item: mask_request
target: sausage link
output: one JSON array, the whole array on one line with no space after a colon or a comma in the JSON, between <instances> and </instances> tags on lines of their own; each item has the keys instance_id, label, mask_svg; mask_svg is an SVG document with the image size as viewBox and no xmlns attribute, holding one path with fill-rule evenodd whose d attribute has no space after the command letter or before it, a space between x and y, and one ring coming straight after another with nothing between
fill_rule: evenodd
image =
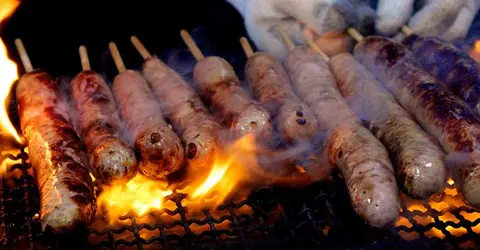
<instances>
[{"instance_id":1,"label":"sausage link","mask_svg":"<svg viewBox=\"0 0 480 250\"><path fill-rule=\"evenodd\" d=\"M273 57L265 53L257 53L248 60L245 71L247 81L252 89L256 97L264 107L266 107L272 117L273 117L280 134L285 142L294 143L305 139L311 141L316 135L318 125L315 117L309 107L299 100L298 96L294 92L287 74L281 63Z\"/></svg>"},{"instance_id":2,"label":"sausage link","mask_svg":"<svg viewBox=\"0 0 480 250\"><path fill-rule=\"evenodd\" d=\"M339 90L355 113L364 120L373 134L386 146L396 163L397 181L411 197L425 199L442 190L445 184L447 177L444 161L444 153L435 140L421 128L399 104L389 92L383 88L373 75L350 54L342 53L330 59L330 67L337 81Z\"/></svg>"},{"instance_id":3,"label":"sausage link","mask_svg":"<svg viewBox=\"0 0 480 250\"><path fill-rule=\"evenodd\" d=\"M88 171L88 160L82 144L72 125L68 110L66 99L59 90L57 84L50 75L42 71L36 71L22 76L16 88L16 94L20 121L22 130L28 144L30 161L35 172L39 188L40 198L40 217L43 229L61 233L84 227L89 223L96 209L92 180Z\"/></svg>"},{"instance_id":4,"label":"sausage link","mask_svg":"<svg viewBox=\"0 0 480 250\"><path fill-rule=\"evenodd\" d=\"M224 145L220 133L222 126L214 120L198 96L185 80L156 57L151 57L144 62L143 69L143 74L145 78L150 85L157 99L160 103L166 117L171 121L174 128L180 135L185 147L186 156L190 167L189 170L194 172L198 169L199 171L206 172L213 162L215 152Z\"/></svg>"},{"instance_id":5,"label":"sausage link","mask_svg":"<svg viewBox=\"0 0 480 250\"><path fill-rule=\"evenodd\" d=\"M137 169L137 163L134 151L121 137L121 122L114 97L109 87L102 76L92 71L83 71L74 78L71 83L72 98L74 102L80 125L76 130L82 137L90 158L90 167L95 178L105 183L109 183L117 180L127 181L134 177Z\"/></svg>"},{"instance_id":6,"label":"sausage link","mask_svg":"<svg viewBox=\"0 0 480 250\"><path fill-rule=\"evenodd\" d=\"M135 141L135 147L140 152L141 158L138 169L146 176L152 178L161 179L174 172L180 169L184 160L184 152L180 140L173 130L168 125L164 119L159 105L144 78L136 71L128 70L121 73L115 77L113 87L113 92L120 108L120 114L125 122L132 139Z\"/></svg>"},{"instance_id":7,"label":"sausage link","mask_svg":"<svg viewBox=\"0 0 480 250\"><path fill-rule=\"evenodd\" d=\"M411 35L404 40L404 43L411 52L413 52L416 58L422 65L425 70L435 77L447 84L454 94L461 97L472 109L478 115L480 115L480 75L478 63L470 56L452 44L443 41L438 38L432 37L424 37L416 35Z\"/></svg>"},{"instance_id":8,"label":"sausage link","mask_svg":"<svg viewBox=\"0 0 480 250\"><path fill-rule=\"evenodd\" d=\"M420 65L407 50L404 46L386 38L375 36L371 36L363 39L355 48L355 56L369 68L371 72L375 72L377 76L393 94L406 111L418 121L420 125L436 139L447 153L453 156L462 155L461 159L456 156L455 162L446 162L453 167L454 180L457 186L464 195L467 201L476 207L480 207L480 122L465 102L451 92L446 85L440 82L422 69Z\"/></svg>"},{"instance_id":9,"label":"sausage link","mask_svg":"<svg viewBox=\"0 0 480 250\"><path fill-rule=\"evenodd\" d=\"M231 128L236 136L241 136L254 132L260 141L270 141L273 129L268 111L252 100L248 93L240 86L240 82L235 73L231 65L222 58L211 56L199 61L195 67L193 73L194 81L202 97L222 123Z\"/></svg>"},{"instance_id":10,"label":"sausage link","mask_svg":"<svg viewBox=\"0 0 480 250\"><path fill-rule=\"evenodd\" d=\"M317 118L320 125L320 130L326 134L326 139L324 148L326 156L331 164L338 166L344 177L349 191L351 202L356 212L372 226L385 227L392 225L398 217L400 208L397 183L394 176L394 172L386 149L361 123L356 116L349 108L336 86L335 80L326 63L310 49L303 47L298 47L290 53L285 61L285 67L300 98L306 102L312 109Z\"/></svg>"}]
</instances>

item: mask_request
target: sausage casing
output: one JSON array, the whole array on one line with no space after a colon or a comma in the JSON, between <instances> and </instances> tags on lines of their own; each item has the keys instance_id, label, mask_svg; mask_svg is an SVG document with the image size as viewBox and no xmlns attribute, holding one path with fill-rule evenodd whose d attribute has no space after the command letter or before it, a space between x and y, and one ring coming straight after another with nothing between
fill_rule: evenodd
<instances>
[{"instance_id":1,"label":"sausage casing","mask_svg":"<svg viewBox=\"0 0 480 250\"><path fill-rule=\"evenodd\" d=\"M216 117L225 125L230 127L236 136L242 136L253 132L260 141L270 141L273 129L269 112L256 102L252 100L248 93L240 86L240 82L231 65L222 58L210 56L205 58L197 63L193 73L194 81L204 100L213 111Z\"/></svg>"},{"instance_id":2,"label":"sausage casing","mask_svg":"<svg viewBox=\"0 0 480 250\"><path fill-rule=\"evenodd\" d=\"M394 97L377 82L376 78L350 54L342 53L330 59L330 67L337 81L339 89L351 108L367 125L371 131L388 149L396 167L397 181L411 197L425 199L442 190L447 178L447 173L444 163L444 153L435 140L421 128L397 102Z\"/></svg>"},{"instance_id":3,"label":"sausage casing","mask_svg":"<svg viewBox=\"0 0 480 250\"><path fill-rule=\"evenodd\" d=\"M160 106L144 78L136 71L128 70L121 73L115 77L113 87L113 92L119 106L121 115L125 123L137 150L140 152L141 158L138 168L144 175L151 178L162 179L168 175L180 169L184 160L184 154L183 147L179 138L164 120Z\"/></svg>"},{"instance_id":4,"label":"sausage casing","mask_svg":"<svg viewBox=\"0 0 480 250\"><path fill-rule=\"evenodd\" d=\"M76 133L69 114L65 96L59 90L57 84L50 75L42 71L34 71L21 77L16 88L16 93L21 127L28 145L30 161L35 172L39 188L40 198L40 217L43 229L48 229L58 233L69 231L86 226L90 221L96 209L92 179L89 174L87 157L80 139Z\"/></svg>"},{"instance_id":5,"label":"sausage casing","mask_svg":"<svg viewBox=\"0 0 480 250\"><path fill-rule=\"evenodd\" d=\"M196 172L196 168L202 171L208 171L214 159L215 152L222 147L223 141L220 132L222 127L209 113L207 109L193 89L174 71L162 62L156 57L151 57L144 62L143 69L143 74L145 78L150 85L157 99L160 103L165 115L171 122L175 130L179 133L184 144L187 160L194 170L189 167L189 171Z\"/></svg>"},{"instance_id":6,"label":"sausage casing","mask_svg":"<svg viewBox=\"0 0 480 250\"><path fill-rule=\"evenodd\" d=\"M317 121L310 108L301 101L295 93L292 87L288 76L282 64L275 58L265 53L256 52L253 56L249 58L245 70L246 78L256 97L263 106L266 107L275 122L280 134L284 141L290 143L294 143L303 140L307 140L311 141L316 135L318 125Z\"/></svg>"},{"instance_id":7,"label":"sausage casing","mask_svg":"<svg viewBox=\"0 0 480 250\"><path fill-rule=\"evenodd\" d=\"M92 71L83 71L74 78L71 83L71 92L79 122L79 126L76 131L81 135L90 158L90 167L95 178L105 183L120 180L127 181L135 176L137 168L137 163L134 150L121 138L121 123L114 97L109 87L101 75Z\"/></svg>"},{"instance_id":8,"label":"sausage casing","mask_svg":"<svg viewBox=\"0 0 480 250\"><path fill-rule=\"evenodd\" d=\"M400 207L397 184L387 150L367 129L363 127L360 121L350 109L337 88L335 79L331 73L327 64L314 52L305 47L298 47L288 55L284 63L293 85L300 98L306 102L312 109L318 120L321 132L325 133L324 153L331 164L338 166L344 177L350 195L350 199L355 211L371 225L378 227L386 227L392 225L398 217Z\"/></svg>"},{"instance_id":9,"label":"sausage casing","mask_svg":"<svg viewBox=\"0 0 480 250\"><path fill-rule=\"evenodd\" d=\"M416 58L422 65L425 70L440 80L447 84L453 93L461 97L473 110L478 115L480 115L480 73L478 63L470 56L452 44L443 41L435 37L424 37L416 35L411 35L404 40L404 43L411 52L413 52Z\"/></svg>"},{"instance_id":10,"label":"sausage casing","mask_svg":"<svg viewBox=\"0 0 480 250\"><path fill-rule=\"evenodd\" d=\"M376 36L371 36L365 38L355 46L355 57L371 70L395 97L405 110L409 112L411 116L416 118L420 125L436 139L447 153L447 163L453 170L454 179L457 186L464 195L466 200L474 206L480 207L480 122L465 102L451 92L445 84L439 81L422 69L420 65L402 44L396 43L389 39Z\"/></svg>"}]
</instances>

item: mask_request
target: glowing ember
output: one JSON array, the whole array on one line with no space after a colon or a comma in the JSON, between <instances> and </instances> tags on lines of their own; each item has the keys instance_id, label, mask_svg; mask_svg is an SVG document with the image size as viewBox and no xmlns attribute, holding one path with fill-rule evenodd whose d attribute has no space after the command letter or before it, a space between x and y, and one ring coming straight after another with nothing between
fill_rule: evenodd
<instances>
[{"instance_id":1,"label":"glowing ember","mask_svg":"<svg viewBox=\"0 0 480 250\"><path fill-rule=\"evenodd\" d=\"M460 219L455 215L459 208L463 208L467 206L455 187L453 179L448 179L448 184L443 193L432 197L429 201L422 201L414 200L403 195L402 196L407 205L407 210L416 214L412 217L408 218L401 216L395 226L404 226L410 229L415 224L428 227L428 225L437 222L433 217L437 217L439 222L456 224L460 223ZM480 232L480 212L471 212L461 211L460 216L474 224L471 229L475 232ZM445 229L454 236L459 237L467 233L467 229L462 227L457 227L447 226ZM441 239L445 238L445 234L437 228L433 227L423 234L429 238L436 237ZM419 235L406 234L403 230L400 234L405 240L412 240L418 238ZM429 211L439 212L436 216L429 214Z\"/></svg>"},{"instance_id":2,"label":"glowing ember","mask_svg":"<svg viewBox=\"0 0 480 250\"><path fill-rule=\"evenodd\" d=\"M206 207L216 206L222 203L240 182L248 179L248 174L250 171L244 169L256 166L255 143L254 136L247 135L225 148L223 152L217 152L209 175L202 179L198 180L198 176L190 176L191 184L185 188L176 190L176 191L187 195L187 199L182 200L182 205L194 210L199 210ZM141 175L138 175L126 184L117 184L104 188L97 200L99 207L103 208L107 215L111 223L118 222L118 218L132 213L140 219L147 214L164 209L170 209L174 204L166 205L164 202L166 197L173 194L175 188L169 186L167 182L149 179Z\"/></svg>"},{"instance_id":3,"label":"glowing ember","mask_svg":"<svg viewBox=\"0 0 480 250\"><path fill-rule=\"evenodd\" d=\"M470 52L470 56L476 60L478 62L480 62L480 40L476 40L478 41L475 41L474 47L472 48Z\"/></svg>"},{"instance_id":4,"label":"glowing ember","mask_svg":"<svg viewBox=\"0 0 480 250\"><path fill-rule=\"evenodd\" d=\"M2 100L3 106L0 110L0 130L5 133L9 136L13 137L17 142L21 143L21 139L16 130L10 121L7 110L8 104L7 99L14 82L18 79L17 66L13 61L8 58L6 46L0 38L0 100ZM0 0L0 22L11 15L18 6L19 6L20 2L16 0Z\"/></svg>"}]
</instances>

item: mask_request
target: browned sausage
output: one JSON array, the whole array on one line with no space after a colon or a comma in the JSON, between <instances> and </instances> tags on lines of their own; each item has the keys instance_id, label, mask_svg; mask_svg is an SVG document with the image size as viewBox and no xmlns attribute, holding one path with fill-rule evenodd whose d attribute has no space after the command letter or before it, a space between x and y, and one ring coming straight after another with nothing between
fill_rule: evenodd
<instances>
[{"instance_id":1,"label":"browned sausage","mask_svg":"<svg viewBox=\"0 0 480 250\"><path fill-rule=\"evenodd\" d=\"M215 152L223 146L223 141L220 135L221 125L214 120L198 96L185 80L182 79L177 73L167 66L156 57L151 57L144 62L143 69L143 75L150 85L154 93L161 105L166 117L170 119L175 130L180 134L185 146L185 150L190 167L188 170L196 172L197 169L204 172L208 171L214 159Z\"/></svg>"},{"instance_id":2,"label":"browned sausage","mask_svg":"<svg viewBox=\"0 0 480 250\"><path fill-rule=\"evenodd\" d=\"M371 131L388 149L397 168L397 181L405 190L412 197L425 199L442 190L446 181L447 175L443 161L444 153L435 140L421 128L397 102L394 97L377 82L376 78L350 54L342 53L330 59L330 67L337 81L339 89L351 108L368 126Z\"/></svg>"},{"instance_id":3,"label":"browned sausage","mask_svg":"<svg viewBox=\"0 0 480 250\"><path fill-rule=\"evenodd\" d=\"M281 136L287 143L294 143L303 140L311 141L316 134L318 125L317 121L310 108L301 101L294 92L287 74L281 63L273 57L265 53L258 52L249 58L245 70L246 78L256 97L264 107L266 107L270 114L273 118Z\"/></svg>"},{"instance_id":4,"label":"browned sausage","mask_svg":"<svg viewBox=\"0 0 480 250\"><path fill-rule=\"evenodd\" d=\"M164 119L159 105L144 78L136 71L128 70L121 73L115 77L113 87L113 92L120 108L120 113L132 138L135 142L136 149L140 152L141 160L138 168L146 177L161 179L174 172L180 169L184 160L184 154L183 147L180 140L173 130L168 125Z\"/></svg>"},{"instance_id":5,"label":"browned sausage","mask_svg":"<svg viewBox=\"0 0 480 250\"><path fill-rule=\"evenodd\" d=\"M321 132L325 133L326 137L324 152L330 163L338 166L344 177L350 194L351 202L356 212L371 225L377 227L386 227L392 225L398 217L400 207L397 184L387 150L367 129L363 127L360 121L350 109L337 88L335 79L331 73L327 64L314 52L305 47L298 47L287 56L284 65L300 98L311 107L318 120Z\"/></svg>"},{"instance_id":6,"label":"browned sausage","mask_svg":"<svg viewBox=\"0 0 480 250\"><path fill-rule=\"evenodd\" d=\"M415 117L419 124L437 140L446 152L453 156L459 155L454 162L447 162L452 166L456 185L463 193L467 201L476 207L480 207L480 122L465 102L451 92L445 84L440 82L423 70L418 62L414 60L413 55L401 44L396 43L389 39L376 36L371 36L363 39L355 48L355 56L370 69L396 98L403 108L409 112L411 116Z\"/></svg>"},{"instance_id":7,"label":"browned sausage","mask_svg":"<svg viewBox=\"0 0 480 250\"><path fill-rule=\"evenodd\" d=\"M42 71L36 71L22 76L17 85L16 92L21 128L28 144L30 161L35 172L38 183L40 196L40 217L43 229L48 229L58 233L72 230L86 226L90 221L96 209L92 180L88 171L88 160L82 144L71 122L65 97L59 90L57 84L50 75Z\"/></svg>"},{"instance_id":8,"label":"browned sausage","mask_svg":"<svg viewBox=\"0 0 480 250\"><path fill-rule=\"evenodd\" d=\"M90 165L92 172L96 179L106 183L119 180L127 181L135 176L137 168L137 163L134 151L121 137L121 122L113 95L109 87L102 76L92 71L83 71L74 78L71 83L72 98L75 104L76 112L78 114L79 124L77 131L82 137L90 157Z\"/></svg>"},{"instance_id":9,"label":"browned sausage","mask_svg":"<svg viewBox=\"0 0 480 250\"><path fill-rule=\"evenodd\" d=\"M196 64L193 74L195 84L199 90L202 97L222 123L231 128L235 135L240 136L254 132L261 142L270 141L273 129L268 111L252 100L248 93L240 86L240 82L235 73L231 65L222 58L210 56L203 59Z\"/></svg>"}]
</instances>

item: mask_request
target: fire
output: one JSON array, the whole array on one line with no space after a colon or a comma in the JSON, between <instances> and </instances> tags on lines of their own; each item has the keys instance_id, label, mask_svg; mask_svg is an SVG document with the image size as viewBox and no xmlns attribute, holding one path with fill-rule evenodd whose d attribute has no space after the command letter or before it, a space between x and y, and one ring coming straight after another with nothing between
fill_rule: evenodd
<instances>
[{"instance_id":1,"label":"fire","mask_svg":"<svg viewBox=\"0 0 480 250\"><path fill-rule=\"evenodd\" d=\"M13 137L17 142L22 143L21 139L16 130L10 121L7 110L8 104L8 97L14 82L18 79L17 66L13 61L8 58L6 46L0 38L0 97L3 103L3 108L0 109L0 127L1 131L9 136ZM5 19L11 15L19 5L21 3L16 0L0 0L0 23Z\"/></svg>"},{"instance_id":2,"label":"fire","mask_svg":"<svg viewBox=\"0 0 480 250\"><path fill-rule=\"evenodd\" d=\"M256 163L255 150L256 150L254 136L251 134L241 138L227 147L221 152L217 152L210 173L206 176L199 180L192 176L187 179L192 179L186 187L181 188L175 188L165 181L152 180L139 174L131 180L125 184L118 183L108 187L104 187L97 200L99 206L107 215L111 223L118 222L119 218L129 215L133 215L140 219L151 213L161 213L165 209L175 209L175 204L167 204L165 201L167 197L179 193L187 195L186 199L182 200L182 205L191 209L199 211L204 208L220 205L232 192L241 182L247 180L249 176L246 168L255 167Z\"/></svg>"},{"instance_id":3,"label":"fire","mask_svg":"<svg viewBox=\"0 0 480 250\"><path fill-rule=\"evenodd\" d=\"M475 41L474 45L470 52L470 56L476 60L478 62L480 62L480 40L476 40L478 41Z\"/></svg>"},{"instance_id":4,"label":"fire","mask_svg":"<svg viewBox=\"0 0 480 250\"><path fill-rule=\"evenodd\" d=\"M405 195L402 196L406 203L407 210L415 214L412 218L407 218L401 215L396 224L397 227L402 226L410 228L415 224L427 227L430 223L435 223L437 219L433 219L438 217L438 221L444 223L448 222L456 224L460 223L460 219L455 215L458 208L465 208L467 205L462 198L455 187L453 179L449 179L447 186L441 194L434 196L427 201L420 201L409 198ZM445 229L451 234L457 237L460 237L468 232L466 228L460 227L456 228L448 225ZM437 228L433 227L424 233L424 235L430 238L435 237L442 239L446 237L444 233ZM480 212L471 212L461 211L460 216L473 223L480 218ZM413 235L402 230L400 231L400 235L407 240L414 240L420 236L417 234ZM476 225L472 225L472 230L475 232L480 232L480 225L478 222Z\"/></svg>"}]
</instances>

